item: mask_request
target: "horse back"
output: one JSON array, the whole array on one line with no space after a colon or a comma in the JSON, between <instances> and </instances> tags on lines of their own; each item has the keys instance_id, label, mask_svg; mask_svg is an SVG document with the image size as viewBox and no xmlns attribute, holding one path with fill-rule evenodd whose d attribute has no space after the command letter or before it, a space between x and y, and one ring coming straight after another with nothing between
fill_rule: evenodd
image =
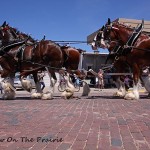
<instances>
[{"instance_id":1,"label":"horse back","mask_svg":"<svg viewBox=\"0 0 150 150\"><path fill-rule=\"evenodd\" d=\"M42 58L45 57L45 59L48 59L52 61L55 60L61 60L62 58L62 52L60 48L60 46L53 42L52 41L44 40L45 41L40 41L37 46L37 51L36 49L35 55L37 52L37 57L38 55Z\"/></svg>"},{"instance_id":2,"label":"horse back","mask_svg":"<svg viewBox=\"0 0 150 150\"><path fill-rule=\"evenodd\" d=\"M68 69L73 69L74 70L78 69L78 67L80 59L80 53L77 49L70 47L67 48L67 47L63 49L62 50L64 58L64 62L63 66Z\"/></svg>"}]
</instances>

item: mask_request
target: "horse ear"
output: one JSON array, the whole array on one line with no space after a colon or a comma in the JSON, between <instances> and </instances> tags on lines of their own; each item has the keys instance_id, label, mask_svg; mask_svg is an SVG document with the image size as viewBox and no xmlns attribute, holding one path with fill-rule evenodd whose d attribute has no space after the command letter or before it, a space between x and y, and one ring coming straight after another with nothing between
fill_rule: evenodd
<instances>
[{"instance_id":1,"label":"horse ear","mask_svg":"<svg viewBox=\"0 0 150 150\"><path fill-rule=\"evenodd\" d=\"M144 19L142 19L142 26L144 26Z\"/></svg>"},{"instance_id":2,"label":"horse ear","mask_svg":"<svg viewBox=\"0 0 150 150\"><path fill-rule=\"evenodd\" d=\"M4 21L4 24L3 22L2 27L5 27L6 25L6 21Z\"/></svg>"},{"instance_id":3,"label":"horse ear","mask_svg":"<svg viewBox=\"0 0 150 150\"><path fill-rule=\"evenodd\" d=\"M104 24L100 30L101 31L105 30L104 29Z\"/></svg>"},{"instance_id":4,"label":"horse ear","mask_svg":"<svg viewBox=\"0 0 150 150\"><path fill-rule=\"evenodd\" d=\"M111 23L111 21L109 17L108 19L108 25L112 24Z\"/></svg>"}]
</instances>

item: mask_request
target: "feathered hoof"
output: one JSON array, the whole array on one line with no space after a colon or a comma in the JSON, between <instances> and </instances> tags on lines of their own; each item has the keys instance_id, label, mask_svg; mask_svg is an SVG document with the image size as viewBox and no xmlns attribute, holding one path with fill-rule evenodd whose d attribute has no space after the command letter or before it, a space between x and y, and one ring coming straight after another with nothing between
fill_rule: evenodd
<instances>
[{"instance_id":1,"label":"feathered hoof","mask_svg":"<svg viewBox=\"0 0 150 150\"><path fill-rule=\"evenodd\" d=\"M44 100L52 100L53 98L53 93L50 91L47 92L42 94L42 95L41 99Z\"/></svg>"},{"instance_id":2,"label":"feathered hoof","mask_svg":"<svg viewBox=\"0 0 150 150\"><path fill-rule=\"evenodd\" d=\"M68 89L66 89L61 95L62 98L65 99L69 99L73 98L74 92L72 90Z\"/></svg>"},{"instance_id":3,"label":"feathered hoof","mask_svg":"<svg viewBox=\"0 0 150 150\"><path fill-rule=\"evenodd\" d=\"M26 79L22 79L21 81L23 89L24 89L29 92L31 93L32 89L32 85L31 81L30 81Z\"/></svg>"},{"instance_id":4,"label":"feathered hoof","mask_svg":"<svg viewBox=\"0 0 150 150\"><path fill-rule=\"evenodd\" d=\"M2 82L2 86L4 93L13 93L15 90L15 88L8 82Z\"/></svg>"},{"instance_id":5,"label":"feathered hoof","mask_svg":"<svg viewBox=\"0 0 150 150\"><path fill-rule=\"evenodd\" d=\"M113 96L124 97L124 94L120 91L118 91L114 93Z\"/></svg>"},{"instance_id":6,"label":"feathered hoof","mask_svg":"<svg viewBox=\"0 0 150 150\"><path fill-rule=\"evenodd\" d=\"M131 93L127 93L124 98L126 100L138 100L134 94L133 92L129 92Z\"/></svg>"},{"instance_id":7,"label":"feathered hoof","mask_svg":"<svg viewBox=\"0 0 150 150\"><path fill-rule=\"evenodd\" d=\"M7 100L14 100L15 98L15 92L11 92L7 93L4 93L2 97L2 99Z\"/></svg>"},{"instance_id":8,"label":"feathered hoof","mask_svg":"<svg viewBox=\"0 0 150 150\"><path fill-rule=\"evenodd\" d=\"M41 99L42 95L42 93L33 93L31 96L32 99Z\"/></svg>"}]
</instances>

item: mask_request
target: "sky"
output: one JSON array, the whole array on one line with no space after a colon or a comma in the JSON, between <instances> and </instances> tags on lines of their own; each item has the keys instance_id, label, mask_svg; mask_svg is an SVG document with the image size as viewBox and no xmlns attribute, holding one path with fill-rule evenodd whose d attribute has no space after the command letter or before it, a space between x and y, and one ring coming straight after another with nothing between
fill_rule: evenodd
<instances>
[{"instance_id":1,"label":"sky","mask_svg":"<svg viewBox=\"0 0 150 150\"><path fill-rule=\"evenodd\" d=\"M1 14L0 21L0 26L5 20L11 26L16 28L20 31L30 35L35 39L40 40L45 35L47 40L58 41L87 41L87 36L96 31L106 23L108 18L114 20L118 18L139 19L150 20L150 0L90 0L10 0L4 1L0 0L1 4L0 13ZM70 46L83 49L89 52L93 52L90 45L83 43L77 44L70 44ZM100 53L104 53L108 51L106 50L99 49Z\"/></svg>"}]
</instances>

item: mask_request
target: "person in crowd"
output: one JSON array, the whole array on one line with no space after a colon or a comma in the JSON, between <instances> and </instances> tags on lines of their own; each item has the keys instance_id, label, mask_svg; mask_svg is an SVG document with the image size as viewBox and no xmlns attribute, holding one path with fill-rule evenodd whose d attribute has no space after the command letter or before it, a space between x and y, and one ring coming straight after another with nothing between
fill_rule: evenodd
<instances>
[{"instance_id":1,"label":"person in crowd","mask_svg":"<svg viewBox=\"0 0 150 150\"><path fill-rule=\"evenodd\" d=\"M44 79L43 79L45 75L45 72L41 72L38 74L38 78L41 85L41 90L43 91L45 87Z\"/></svg>"},{"instance_id":2,"label":"person in crowd","mask_svg":"<svg viewBox=\"0 0 150 150\"><path fill-rule=\"evenodd\" d=\"M101 69L99 69L98 76L98 87L99 89L103 89L104 87L104 80L103 77L104 79L103 74L103 70Z\"/></svg>"}]
</instances>

